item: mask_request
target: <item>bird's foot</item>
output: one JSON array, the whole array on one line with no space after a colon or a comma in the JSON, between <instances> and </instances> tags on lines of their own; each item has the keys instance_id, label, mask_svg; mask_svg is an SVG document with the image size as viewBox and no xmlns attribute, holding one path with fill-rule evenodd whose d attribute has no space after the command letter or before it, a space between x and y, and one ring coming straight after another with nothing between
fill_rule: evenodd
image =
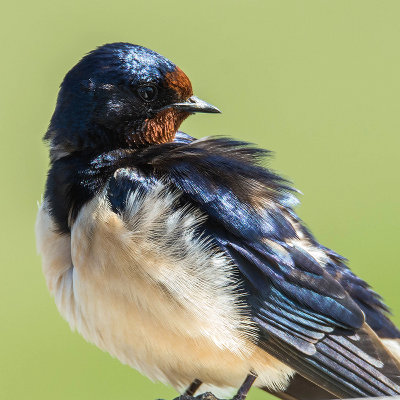
<instances>
[{"instance_id":1,"label":"bird's foot","mask_svg":"<svg viewBox=\"0 0 400 400\"><path fill-rule=\"evenodd\" d=\"M189 387L184 394L174 399L175 400L222 400L224 399L219 399L214 395L210 391L194 397L194 394L199 387L202 383L199 379L195 379ZM245 400L249 391L257 376L256 372L251 372L247 377L239 389L237 393L231 400Z\"/></svg>"},{"instance_id":2,"label":"bird's foot","mask_svg":"<svg viewBox=\"0 0 400 400\"><path fill-rule=\"evenodd\" d=\"M219 399L214 395L210 392L205 392L207 393L204 393L195 397L188 395L185 394L178 397L173 400L222 400L224 399Z\"/></svg>"}]
</instances>

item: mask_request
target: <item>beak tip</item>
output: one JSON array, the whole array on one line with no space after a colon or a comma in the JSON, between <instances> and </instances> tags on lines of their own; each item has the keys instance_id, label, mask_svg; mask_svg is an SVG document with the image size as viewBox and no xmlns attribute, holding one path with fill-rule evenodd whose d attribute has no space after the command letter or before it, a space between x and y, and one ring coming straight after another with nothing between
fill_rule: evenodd
<instances>
[{"instance_id":1,"label":"beak tip","mask_svg":"<svg viewBox=\"0 0 400 400\"><path fill-rule=\"evenodd\" d=\"M215 113L221 114L223 112L221 110L216 107L215 106L215 110L212 112Z\"/></svg>"},{"instance_id":2,"label":"beak tip","mask_svg":"<svg viewBox=\"0 0 400 400\"><path fill-rule=\"evenodd\" d=\"M173 104L174 108L193 113L221 113L221 111L216 107L202 100L195 96L191 96L186 102L182 103L177 103Z\"/></svg>"}]
</instances>

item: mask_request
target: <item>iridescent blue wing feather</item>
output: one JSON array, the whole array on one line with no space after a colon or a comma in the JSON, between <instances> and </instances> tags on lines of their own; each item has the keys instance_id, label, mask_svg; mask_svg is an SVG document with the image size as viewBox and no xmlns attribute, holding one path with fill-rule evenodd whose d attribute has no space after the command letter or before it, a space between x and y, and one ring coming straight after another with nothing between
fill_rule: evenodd
<instances>
[{"instance_id":1,"label":"iridescent blue wing feather","mask_svg":"<svg viewBox=\"0 0 400 400\"><path fill-rule=\"evenodd\" d=\"M259 346L291 366L307 379L341 397L375 396L400 394L399 380L400 368L367 323L381 332L388 331L394 337L400 336L397 330L385 315L386 309L381 300L363 281L351 273L340 256L318 244L292 210L297 201L286 181L257 163L267 153L243 143L222 138L193 141L189 136L179 135L175 142L127 154L120 164L133 166L140 171L140 178L122 174L115 190L117 200L111 203L114 208L124 206L119 203L123 196L118 190L127 190L138 179L145 180L144 187L155 179L159 179L181 194L181 206L198 208L207 218L199 228L199 234L206 234L237 266L246 295L246 300L253 319L260 329Z\"/></svg>"}]
</instances>

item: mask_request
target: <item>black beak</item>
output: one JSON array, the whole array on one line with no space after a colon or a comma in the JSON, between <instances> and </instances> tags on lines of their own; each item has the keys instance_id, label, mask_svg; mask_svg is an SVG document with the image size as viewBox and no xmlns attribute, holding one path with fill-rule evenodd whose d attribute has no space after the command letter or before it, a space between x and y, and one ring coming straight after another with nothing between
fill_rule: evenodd
<instances>
[{"instance_id":1,"label":"black beak","mask_svg":"<svg viewBox=\"0 0 400 400\"><path fill-rule=\"evenodd\" d=\"M192 113L221 113L221 111L216 107L202 100L195 96L192 96L184 102L180 103L175 103L169 106L181 111L184 111Z\"/></svg>"}]
</instances>

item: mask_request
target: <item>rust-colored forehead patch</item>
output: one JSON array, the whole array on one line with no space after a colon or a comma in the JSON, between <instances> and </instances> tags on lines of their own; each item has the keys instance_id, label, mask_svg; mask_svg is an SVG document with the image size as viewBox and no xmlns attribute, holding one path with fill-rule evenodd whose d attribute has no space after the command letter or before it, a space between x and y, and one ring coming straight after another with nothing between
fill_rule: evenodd
<instances>
[{"instance_id":1,"label":"rust-colored forehead patch","mask_svg":"<svg viewBox=\"0 0 400 400\"><path fill-rule=\"evenodd\" d=\"M192 96L193 92L191 83L189 79L183 71L177 66L172 72L168 72L165 77L165 81L168 87L174 90L178 95L180 99L185 100Z\"/></svg>"}]
</instances>

